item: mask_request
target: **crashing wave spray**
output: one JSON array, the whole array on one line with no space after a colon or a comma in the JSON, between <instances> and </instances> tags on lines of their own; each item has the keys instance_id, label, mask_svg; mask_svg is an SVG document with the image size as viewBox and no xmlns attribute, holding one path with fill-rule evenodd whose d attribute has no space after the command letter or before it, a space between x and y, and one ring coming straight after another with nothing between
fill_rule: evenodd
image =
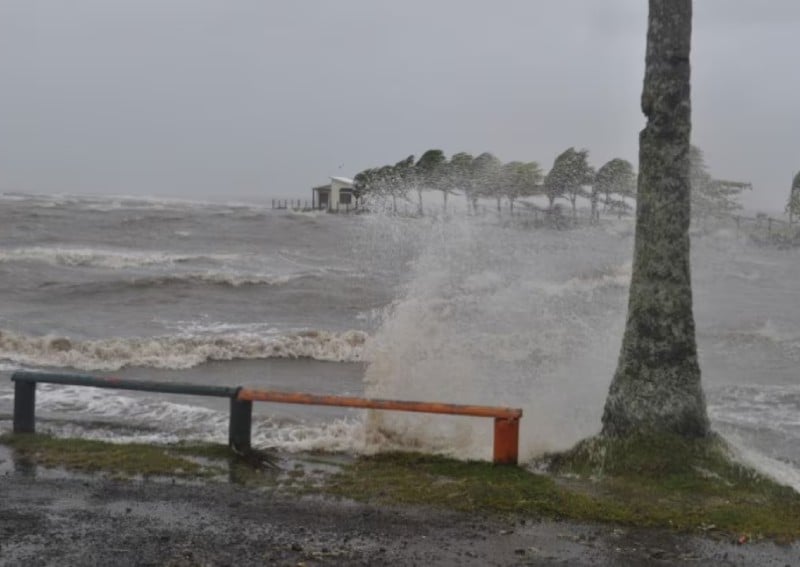
<instances>
[{"instance_id":1,"label":"crashing wave spray","mask_svg":"<svg viewBox=\"0 0 800 567\"><path fill-rule=\"evenodd\" d=\"M599 230L569 231L529 230L476 218L461 218L425 224L425 247L411 267L411 277L403 298L391 308L381 329L368 344L367 394L376 397L523 407L519 451L523 459L548 450L564 448L582 437L597 432L602 405L616 360L623 321L630 241ZM374 412L368 419L368 439L382 449L424 449L463 458L488 458L491 453L491 420ZM420 225L413 236L419 238Z\"/></svg>"}]
</instances>

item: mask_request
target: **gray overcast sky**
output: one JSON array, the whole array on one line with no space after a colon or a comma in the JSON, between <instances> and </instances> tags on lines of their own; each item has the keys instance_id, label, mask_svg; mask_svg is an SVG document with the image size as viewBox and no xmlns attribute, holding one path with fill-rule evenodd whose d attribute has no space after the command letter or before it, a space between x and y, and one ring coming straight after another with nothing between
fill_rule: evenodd
<instances>
[{"instance_id":1,"label":"gray overcast sky","mask_svg":"<svg viewBox=\"0 0 800 567\"><path fill-rule=\"evenodd\" d=\"M256 1L247 0L0 0L0 191L158 195L189 198L310 197L310 186L324 182L329 175L348 175L438 146L447 153L491 151L504 160L536 160L547 170L558 153L569 146L588 148L595 167L618 155L636 163L638 132L644 122L639 107L643 70L647 2L636 0L447 1L423 0ZM713 175L755 183L744 204L757 209L783 209L793 171L800 169L800 83L797 34L800 24L800 2L793 0L695 0L693 51L693 141L704 150Z\"/></svg>"}]
</instances>

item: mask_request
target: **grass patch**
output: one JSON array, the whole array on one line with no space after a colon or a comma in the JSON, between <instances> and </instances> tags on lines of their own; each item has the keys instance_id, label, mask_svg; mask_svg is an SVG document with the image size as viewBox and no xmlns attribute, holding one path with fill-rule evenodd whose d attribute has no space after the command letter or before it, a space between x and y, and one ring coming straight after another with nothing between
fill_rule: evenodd
<instances>
[{"instance_id":1,"label":"grass patch","mask_svg":"<svg viewBox=\"0 0 800 567\"><path fill-rule=\"evenodd\" d=\"M0 443L12 448L16 458L47 468L62 468L70 471L88 473L101 472L122 477L169 477L189 480L219 477L242 484L254 484L272 480L272 475L252 459L235 453L226 445L209 443L185 443L166 445L156 445L135 443L121 444L75 438L60 438L39 434L7 434L0 436Z\"/></svg>"},{"instance_id":2,"label":"grass patch","mask_svg":"<svg viewBox=\"0 0 800 567\"><path fill-rule=\"evenodd\" d=\"M753 469L735 461L726 443L717 436L692 440L671 436L648 436L617 439L598 437L585 440L569 451L549 457L549 468L553 473L578 477L577 489L606 501L624 502L642 525L669 526L682 530L704 529L746 534L752 537L766 537L782 540L800 539L800 494L791 488L779 484Z\"/></svg>"},{"instance_id":3,"label":"grass patch","mask_svg":"<svg viewBox=\"0 0 800 567\"><path fill-rule=\"evenodd\" d=\"M371 502L438 506L469 512L510 513L539 518L548 518L674 529L683 532L768 538L782 542L800 539L800 494L732 460L725 444L719 438L691 441L671 437L621 440L595 438L584 441L568 452L547 456L541 463L549 469L548 474L539 474L515 467L498 466L482 462L464 462L415 454L389 454L360 459L330 479L325 489L328 494Z\"/></svg>"},{"instance_id":4,"label":"grass patch","mask_svg":"<svg viewBox=\"0 0 800 567\"><path fill-rule=\"evenodd\" d=\"M391 453L362 458L331 477L325 488L325 493L358 500L392 504L432 505L467 512L531 513L552 517L572 518L586 514L585 510L594 508L598 505L591 497L563 489L549 476L534 474L518 467L499 466L484 462L465 462L434 456L411 453Z\"/></svg>"}]
</instances>

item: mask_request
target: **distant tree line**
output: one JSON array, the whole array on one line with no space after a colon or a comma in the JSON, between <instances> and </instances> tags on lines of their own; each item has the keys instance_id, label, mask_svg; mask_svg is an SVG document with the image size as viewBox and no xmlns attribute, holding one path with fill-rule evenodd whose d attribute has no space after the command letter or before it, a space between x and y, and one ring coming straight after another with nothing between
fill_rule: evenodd
<instances>
[{"instance_id":1,"label":"distant tree line","mask_svg":"<svg viewBox=\"0 0 800 567\"><path fill-rule=\"evenodd\" d=\"M537 162L512 161L505 163L491 153L485 152L476 156L463 152L454 154L449 160L441 149L429 149L416 160L413 154L394 164L363 170L354 177L354 186L364 198L384 200L396 213L399 201L415 201L418 214L423 214L423 192L428 191L441 192L444 212L448 211L448 196L460 194L466 199L468 212L477 213L479 199L494 199L499 212L505 200L512 213L517 200L530 197L546 197L548 212L553 212L559 200L569 202L573 218L577 218L578 198L587 199L591 206L591 219L597 218L601 209L622 212L631 208L626 199L636 197L637 175L631 163L621 158L611 159L596 170L589 164L589 150L570 147L556 157L549 172L545 173ZM693 146L690 153L693 213L699 216L730 214L740 208L738 197L742 190L751 187L749 183L713 179L709 173L701 150ZM800 206L800 190L796 198Z\"/></svg>"}]
</instances>

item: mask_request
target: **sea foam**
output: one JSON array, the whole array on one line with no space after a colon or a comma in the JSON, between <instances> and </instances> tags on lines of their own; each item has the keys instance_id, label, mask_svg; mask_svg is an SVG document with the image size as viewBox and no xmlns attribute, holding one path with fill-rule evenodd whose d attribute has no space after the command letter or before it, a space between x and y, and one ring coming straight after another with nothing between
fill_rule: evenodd
<instances>
[{"instance_id":1,"label":"sea foam","mask_svg":"<svg viewBox=\"0 0 800 567\"><path fill-rule=\"evenodd\" d=\"M233 333L124 338L90 339L74 340L64 336L34 336L0 329L0 359L26 365L68 367L83 370L96 370L111 371L135 366L170 369L182 369L194 367L207 361L218 360L278 358L310 358L323 361L354 362L362 360L367 334L357 330L334 332L319 330L308 330L278 335L267 335L243 332Z\"/></svg>"}]
</instances>

